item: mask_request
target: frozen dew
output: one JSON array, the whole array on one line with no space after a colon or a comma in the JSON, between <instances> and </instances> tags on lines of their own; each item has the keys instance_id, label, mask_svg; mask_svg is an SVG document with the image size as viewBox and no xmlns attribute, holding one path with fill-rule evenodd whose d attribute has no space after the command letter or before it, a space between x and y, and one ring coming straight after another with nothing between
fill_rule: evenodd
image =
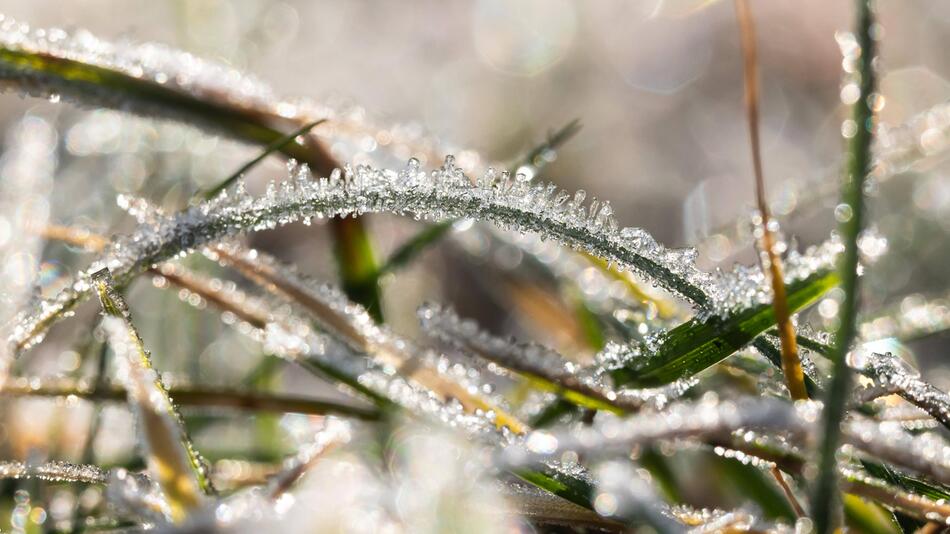
<instances>
[{"instance_id":1,"label":"frozen dew","mask_svg":"<svg viewBox=\"0 0 950 534\"><path fill-rule=\"evenodd\" d=\"M918 435L909 434L898 422L878 422L863 418L856 418L843 426L843 441L869 455L915 471L944 485L950 483L950 446L945 439L935 433L925 433Z\"/></svg>"},{"instance_id":2,"label":"frozen dew","mask_svg":"<svg viewBox=\"0 0 950 534\"><path fill-rule=\"evenodd\" d=\"M590 426L559 431L536 431L527 437L528 452L537 457L551 457L566 451L572 451L590 458L601 458L628 453L658 440L687 441L727 437L737 430L754 430L773 431L802 439L810 430L811 424L801 412L811 409L804 405L798 408L777 399L758 399L746 398L735 402L708 397L696 402L679 402L669 405L665 410L639 414L623 419L612 417L599 418ZM507 454L508 460L520 458L515 451ZM530 445L539 443L545 446L531 449ZM540 438L533 438L536 432L543 432Z\"/></svg>"},{"instance_id":3,"label":"frozen dew","mask_svg":"<svg viewBox=\"0 0 950 534\"><path fill-rule=\"evenodd\" d=\"M950 505L943 499L934 499L915 493L909 492L905 488L889 484L885 481L871 476L866 472L851 466L840 467L843 489L848 491L888 495L889 504L900 510L915 516L946 525L950 525Z\"/></svg>"}]
</instances>

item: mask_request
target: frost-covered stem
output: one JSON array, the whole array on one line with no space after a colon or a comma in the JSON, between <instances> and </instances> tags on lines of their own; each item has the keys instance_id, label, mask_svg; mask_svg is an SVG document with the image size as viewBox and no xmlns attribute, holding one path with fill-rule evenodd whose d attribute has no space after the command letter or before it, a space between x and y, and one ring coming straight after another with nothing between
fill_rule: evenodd
<instances>
[{"instance_id":1,"label":"frost-covered stem","mask_svg":"<svg viewBox=\"0 0 950 534\"><path fill-rule=\"evenodd\" d=\"M229 312L257 329L265 328L270 318L260 311L244 305L240 302L231 297L229 293L213 287L206 279L178 266L167 263L157 266L150 267L147 271L161 277L173 285L198 295L223 311ZM80 228L56 225L48 225L39 232L46 238L83 247L91 251L100 251L107 246L108 240L104 237Z\"/></svg>"},{"instance_id":2,"label":"frost-covered stem","mask_svg":"<svg viewBox=\"0 0 950 534\"><path fill-rule=\"evenodd\" d=\"M456 221L449 220L436 223L425 228L410 238L393 252L377 270L374 276L377 280L383 276L407 265L418 255L450 231ZM573 137L581 128L580 121L575 119L560 129L550 134L545 141L531 150L516 166L518 172L526 171L531 173L532 177L553 160L557 149Z\"/></svg>"},{"instance_id":3,"label":"frost-covered stem","mask_svg":"<svg viewBox=\"0 0 950 534\"><path fill-rule=\"evenodd\" d=\"M850 469L842 469L841 475L842 479L841 490L869 498L884 504L889 507L898 509L922 520L935 520L945 524L950 520L950 505L942 499L934 500L924 496L909 492L901 488L892 486L880 480L868 476L862 472Z\"/></svg>"},{"instance_id":4,"label":"frost-covered stem","mask_svg":"<svg viewBox=\"0 0 950 534\"><path fill-rule=\"evenodd\" d=\"M109 477L108 472L97 466L76 464L62 461L54 461L36 465L15 461L1 461L0 466L0 479L38 479L57 482L75 482L97 484L103 484L107 482Z\"/></svg>"},{"instance_id":5,"label":"frost-covered stem","mask_svg":"<svg viewBox=\"0 0 950 534\"><path fill-rule=\"evenodd\" d=\"M130 405L134 408L146 451L149 470L155 477L167 501L170 520L181 522L202 505L204 493L213 493L214 489L207 474L203 459L198 454L184 429L184 424L158 374L152 367L150 354L145 350L141 337L131 321L127 304L116 289L108 269L93 274L93 282L98 293L104 316L103 324L120 365L119 377L125 382Z\"/></svg>"},{"instance_id":6,"label":"frost-covered stem","mask_svg":"<svg viewBox=\"0 0 950 534\"><path fill-rule=\"evenodd\" d=\"M781 361L786 383L793 400L803 400L809 397L805 386L804 375L795 340L795 331L790 317L781 259L776 251L776 245L771 216L765 190L764 175L761 157L759 126L759 87L757 57L753 19L747 0L736 0L735 3L741 38L744 60L744 77L746 112L748 123L755 180L756 201L761 221L761 248L765 256L762 260L763 268L768 268L773 296L772 303L781 342Z\"/></svg>"},{"instance_id":7,"label":"frost-covered stem","mask_svg":"<svg viewBox=\"0 0 950 534\"><path fill-rule=\"evenodd\" d=\"M314 441L305 445L295 456L289 466L276 475L271 481L267 492L269 499L276 499L291 489L294 484L309 471L311 467L328 454L351 440L351 431L349 423L332 418L327 418L324 429L318 432Z\"/></svg>"},{"instance_id":8,"label":"frost-covered stem","mask_svg":"<svg viewBox=\"0 0 950 534\"><path fill-rule=\"evenodd\" d=\"M252 392L242 392L225 389L203 388L169 387L168 394L178 406L229 408L239 410L316 415L337 415L367 420L376 420L380 415L376 410L329 401L290 395L276 395ZM26 382L14 381L4 389L0 395L12 397L73 397L94 402L123 402L129 397L125 388L111 386L88 388L73 383L45 384L35 387Z\"/></svg>"},{"instance_id":9,"label":"frost-covered stem","mask_svg":"<svg viewBox=\"0 0 950 534\"><path fill-rule=\"evenodd\" d=\"M850 393L851 379L847 356L856 328L858 288L858 263L859 255L857 241L863 225L864 207L864 186L871 163L870 152L874 128L873 101L876 83L874 64L876 53L872 0L857 0L857 37L860 51L859 66L860 97L854 106L853 118L858 127L849 145L847 167L842 194L842 203L850 208L851 216L842 222L840 230L846 248L838 266L844 295L840 308L833 360L833 375L825 404L819 475L811 500L811 509L817 534L824 534L830 531L834 522L833 513L839 500L835 491L836 455L841 436L841 422Z\"/></svg>"},{"instance_id":10,"label":"frost-covered stem","mask_svg":"<svg viewBox=\"0 0 950 534\"><path fill-rule=\"evenodd\" d=\"M798 500L793 491L785 479L781 471L777 466L772 466L769 471L782 490L785 496L795 513L797 517L805 517L806 515L804 509Z\"/></svg>"}]
</instances>

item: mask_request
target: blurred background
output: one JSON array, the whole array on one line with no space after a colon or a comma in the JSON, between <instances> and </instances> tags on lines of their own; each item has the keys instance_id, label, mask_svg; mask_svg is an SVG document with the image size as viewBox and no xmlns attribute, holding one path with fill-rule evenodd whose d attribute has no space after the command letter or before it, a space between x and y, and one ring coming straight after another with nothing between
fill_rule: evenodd
<instances>
[{"instance_id":1,"label":"blurred background","mask_svg":"<svg viewBox=\"0 0 950 534\"><path fill-rule=\"evenodd\" d=\"M446 2L206 1L201 2L1 0L0 12L39 27L85 28L105 40L158 41L247 71L272 85L279 94L359 106L379 124L408 123L493 161L516 161L552 131L577 118L584 126L542 173L543 179L611 201L621 225L642 227L670 246L699 245L702 265L713 268L754 260L747 228L753 197L750 153L743 105L740 53L732 1L644 0L621 2L571 2L559 0ZM107 235L132 228L129 219L114 204L117 192L144 196L169 209L180 209L195 190L215 184L259 150L175 125L4 94L0 98L0 129L5 149L17 142L25 128L49 140L48 203L34 207L49 211L51 221L82 226ZM843 154L842 124L846 111L840 42L852 23L852 1L779 0L753 2L760 46L763 153L768 191L785 234L803 247L823 240L834 226L835 185ZM950 164L937 154L873 190L872 223L887 241L887 251L870 270L865 288L867 309L908 309L921 300L946 296L950 271ZM878 3L883 34L881 57L882 122L895 126L950 99L950 2L884 0ZM187 306L172 292L155 290L144 278L129 289L136 320L160 367L208 384L231 385L259 361L259 348L221 326L215 314ZM439 246L408 270L385 280L386 314L396 329L412 335L417 327L413 311L423 300L447 301L496 330L514 330L504 306L467 296L492 290L471 259ZM325 226L293 227L257 235L253 241L323 281L336 278ZM97 311L86 305L76 320L54 332L30 362L32 374L76 373L84 361L73 347ZM91 259L66 247L51 244L39 259L43 294L52 294ZM915 342L913 352L937 385L950 386L950 373L943 362L948 344L945 334ZM376 215L369 220L380 258L419 228L411 221ZM253 172L249 188L259 190L267 180L284 177L283 164L274 157ZM135 436L125 431L129 441L103 440L101 455L126 454ZM810 314L817 326L827 326L836 313L832 302ZM313 393L313 384L288 375L285 387ZM239 428L213 437L239 446L244 437ZM495 260L517 266L518 253L501 251ZM822 183L832 194L816 195ZM85 432L85 419L71 420Z\"/></svg>"}]
</instances>

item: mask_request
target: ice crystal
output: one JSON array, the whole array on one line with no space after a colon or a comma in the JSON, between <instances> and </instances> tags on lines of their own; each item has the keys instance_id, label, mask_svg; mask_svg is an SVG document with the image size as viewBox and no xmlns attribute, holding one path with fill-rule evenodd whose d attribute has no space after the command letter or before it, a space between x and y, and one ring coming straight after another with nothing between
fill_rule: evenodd
<instances>
[{"instance_id":1,"label":"ice crystal","mask_svg":"<svg viewBox=\"0 0 950 534\"><path fill-rule=\"evenodd\" d=\"M334 157L344 155L354 163L317 179L303 166L291 165L289 179L272 183L260 199L248 195L242 185L176 214L165 214L145 200L120 195L119 204L139 221L132 234L117 239L58 296L40 302L3 333L18 352L39 341L50 326L96 289L107 315L102 326L118 359L119 378L138 421L152 478L124 471L56 462L44 464L0 462L0 476L104 484L112 507L147 528L173 520L192 530L301 530L432 531L454 529L441 511L466 504L465 527L479 531L517 529L495 485L483 486L481 478L502 468L589 506L605 520L559 501L555 504L516 484L504 487L535 507L522 509L523 516L609 528L647 523L660 531L788 531L788 527L763 523L747 510L713 511L667 506L658 497L647 473L633 464L645 445L701 449L759 467L777 467L808 479L812 468L807 455L817 436L823 406L815 401L793 404L774 398L721 398L710 392L697 401L678 400L698 379L688 378L658 389L632 390L614 387L609 371L651 363L673 323L691 313L677 302L666 315L652 301L636 313L634 341L608 344L590 367L579 366L546 346L494 337L449 310L431 304L419 311L425 331L455 349L449 355L399 336L331 285L317 283L264 253L229 242L233 236L303 221L385 212L432 220L460 219L496 224L482 236L531 262L543 263L558 282L578 278L581 293L600 315L624 323L624 306L650 295L610 273L612 265L691 303L697 321L727 319L771 302L769 279L758 266L739 266L729 272L705 272L696 267L696 249L666 249L640 228L619 228L609 203L534 181L539 165L554 156L544 150L512 174L482 168L482 158L470 150L446 157L444 145L411 127L381 129L365 122L361 108L340 111L310 101L281 99L265 83L228 67L156 44L110 43L83 31L37 30L0 15L0 77L29 92L74 98L148 115L185 119L168 100L221 109L241 120L278 131L318 117L332 118L314 137L332 137ZM266 352L297 363L376 403L387 417L399 406L424 426L385 433L385 470L367 453L360 425L323 418L324 427L270 482L223 498L201 495L212 490L161 377L153 367L118 288L149 270L157 287L176 285L186 303L220 308L222 321L262 343ZM844 488L920 518L948 522L947 503L916 495L855 468L854 458L886 461L898 481L906 470L938 484L950 484L950 446L937 432L906 432L905 416L884 410L873 419L854 412L842 425ZM55 135L46 123L34 117L21 124L2 163L2 207L28 206L51 185ZM573 402L606 411L590 421L528 432L481 373L513 371ZM902 128L879 128L874 178L882 180L946 149L950 108L944 103ZM893 355L853 353L850 363L875 382L858 399L894 391L948 426L950 398ZM785 259L786 284L830 273L843 247L835 236L803 253L791 250ZM910 310L894 324L871 323L868 335L915 335L947 328L940 302ZM201 276L169 261L196 251L240 272L268 294L252 296L232 282ZM0 249L5 258L36 260L35 241L14 239ZM5 297L4 314L19 310L32 280L29 276ZM887 251L884 239L864 233L857 244L869 260ZM40 66L48 61L113 81L98 84ZM842 36L848 66L858 57L853 38ZM452 361L458 352L490 362L482 367ZM4 223L18 233L29 231L20 215ZM804 370L820 385L818 369L803 353ZM392 170L362 164L397 165L413 154L405 168ZM30 391L43 389L42 380L24 378ZM445 427L463 431L451 440L440 433ZM31 213L31 224L44 224L45 213ZM11 282L9 259L0 283ZM735 366L755 375L747 360ZM852 214L840 208L835 215L845 221ZM595 267L585 252L606 262ZM554 397L533 392L533 402ZM439 169L423 170L445 157ZM811 528L802 520L795 531Z\"/></svg>"}]
</instances>

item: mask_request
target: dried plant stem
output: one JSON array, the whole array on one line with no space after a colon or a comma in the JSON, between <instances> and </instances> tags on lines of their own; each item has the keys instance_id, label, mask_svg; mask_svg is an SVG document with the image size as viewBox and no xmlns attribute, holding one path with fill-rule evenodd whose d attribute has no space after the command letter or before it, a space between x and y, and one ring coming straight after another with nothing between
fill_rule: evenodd
<instances>
[{"instance_id":1,"label":"dried plant stem","mask_svg":"<svg viewBox=\"0 0 950 534\"><path fill-rule=\"evenodd\" d=\"M771 218L765 188L761 156L759 128L759 89L756 46L753 20L747 0L735 0L736 11L740 30L744 61L744 76L746 111L748 122L755 178L756 203L761 219L761 246L766 256L763 260L769 272L773 294L773 306L781 343L782 367L788 389L793 399L800 400L808 398L802 365L799 358L794 329L789 312L781 260L776 251L775 237L770 226Z\"/></svg>"},{"instance_id":2,"label":"dried plant stem","mask_svg":"<svg viewBox=\"0 0 950 534\"><path fill-rule=\"evenodd\" d=\"M779 468L776 466L770 469L770 472L782 490L786 498L789 502L798 517L804 517L807 515L791 488L788 484Z\"/></svg>"},{"instance_id":3,"label":"dried plant stem","mask_svg":"<svg viewBox=\"0 0 950 534\"><path fill-rule=\"evenodd\" d=\"M329 401L289 395L275 395L252 392L238 392L231 390L202 388L170 387L167 392L178 406L226 408L253 411L265 411L281 413L298 413L310 415L338 415L373 421L379 417L379 413L371 408L365 408ZM34 387L25 382L13 381L2 392L2 396L15 397L34 397L77 398L95 402L124 402L129 394L124 388L112 386L87 388L75 383L44 384L39 387Z\"/></svg>"},{"instance_id":4,"label":"dried plant stem","mask_svg":"<svg viewBox=\"0 0 950 534\"><path fill-rule=\"evenodd\" d=\"M227 311L256 328L264 329L269 321L269 317L263 312L244 306L230 298L226 292L219 291L211 288L207 281L183 269L173 269L165 268L170 264L165 264L149 268L148 272L162 277L171 284L197 294L221 310ZM91 251L98 252L103 250L109 242L105 237L84 230L73 227L54 225L48 225L39 231L45 238L83 247Z\"/></svg>"}]
</instances>

